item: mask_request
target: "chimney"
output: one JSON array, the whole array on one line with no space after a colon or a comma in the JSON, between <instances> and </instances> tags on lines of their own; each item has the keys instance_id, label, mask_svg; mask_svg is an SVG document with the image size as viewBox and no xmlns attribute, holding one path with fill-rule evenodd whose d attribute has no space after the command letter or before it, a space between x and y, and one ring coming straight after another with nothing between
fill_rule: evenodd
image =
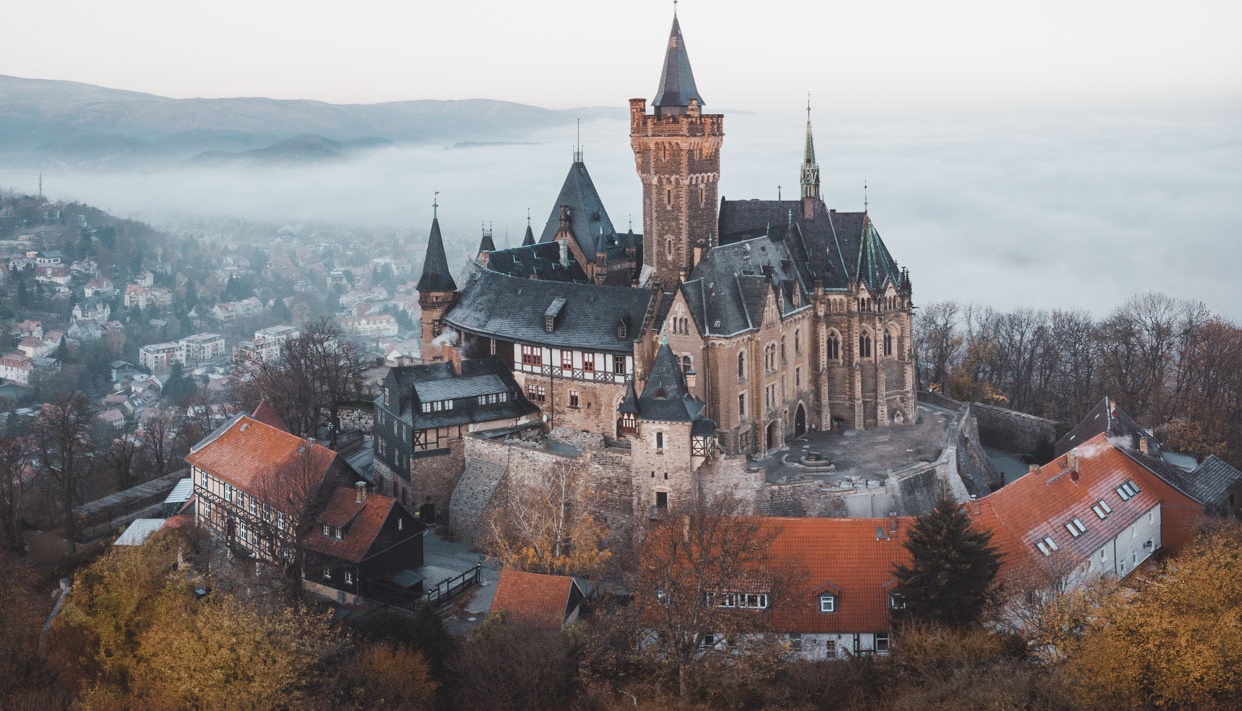
<instances>
[{"instance_id":1,"label":"chimney","mask_svg":"<svg viewBox=\"0 0 1242 711\"><path fill-rule=\"evenodd\" d=\"M1149 454L1149 446L1148 439L1145 437L1140 435L1138 444L1139 446L1139 450L1142 454L1147 455Z\"/></svg>"},{"instance_id":2,"label":"chimney","mask_svg":"<svg viewBox=\"0 0 1242 711\"><path fill-rule=\"evenodd\" d=\"M1066 456L1066 468L1077 473L1079 466L1079 453L1077 448L1073 448Z\"/></svg>"},{"instance_id":3,"label":"chimney","mask_svg":"<svg viewBox=\"0 0 1242 711\"><path fill-rule=\"evenodd\" d=\"M367 495L367 482L363 481L357 481L355 484L355 504L363 504Z\"/></svg>"},{"instance_id":4,"label":"chimney","mask_svg":"<svg viewBox=\"0 0 1242 711\"><path fill-rule=\"evenodd\" d=\"M890 533L895 534L898 532L898 519L897 512L893 511L889 513L889 527Z\"/></svg>"}]
</instances>

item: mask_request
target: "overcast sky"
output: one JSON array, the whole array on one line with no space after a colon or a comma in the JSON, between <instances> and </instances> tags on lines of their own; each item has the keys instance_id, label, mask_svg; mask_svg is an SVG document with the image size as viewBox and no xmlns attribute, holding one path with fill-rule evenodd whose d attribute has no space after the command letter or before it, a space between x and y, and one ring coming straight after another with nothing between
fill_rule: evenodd
<instances>
[{"instance_id":1,"label":"overcast sky","mask_svg":"<svg viewBox=\"0 0 1242 711\"><path fill-rule=\"evenodd\" d=\"M163 0L40 0L7 3L0 24L0 73L34 78L63 79L179 97L269 96L350 103L429 98L498 98L556 108L623 104L626 97L652 96L673 10L671 2L650 0L610 3L570 0L438 2L219 0L192 3ZM1242 86L1242 2L1232 0L1043 0L1034 3L985 0L869 0L861 2L686 0L678 6L686 42L706 105L717 108L760 109L801 102L808 91L834 102L883 108L997 107L1073 103L1124 103L1237 97Z\"/></svg>"}]
</instances>

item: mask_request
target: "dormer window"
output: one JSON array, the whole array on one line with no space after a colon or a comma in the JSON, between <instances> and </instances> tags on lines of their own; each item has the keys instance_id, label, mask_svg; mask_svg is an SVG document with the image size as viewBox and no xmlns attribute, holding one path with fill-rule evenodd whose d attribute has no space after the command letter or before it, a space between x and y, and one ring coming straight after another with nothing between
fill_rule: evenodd
<instances>
[{"instance_id":1,"label":"dormer window","mask_svg":"<svg viewBox=\"0 0 1242 711\"><path fill-rule=\"evenodd\" d=\"M819 596L819 611L822 613L835 613L837 604L837 599L835 595L828 593L824 593Z\"/></svg>"},{"instance_id":2,"label":"dormer window","mask_svg":"<svg viewBox=\"0 0 1242 711\"><path fill-rule=\"evenodd\" d=\"M625 318L623 318L618 320L616 327L616 333L618 340L628 340L629 326Z\"/></svg>"}]
</instances>

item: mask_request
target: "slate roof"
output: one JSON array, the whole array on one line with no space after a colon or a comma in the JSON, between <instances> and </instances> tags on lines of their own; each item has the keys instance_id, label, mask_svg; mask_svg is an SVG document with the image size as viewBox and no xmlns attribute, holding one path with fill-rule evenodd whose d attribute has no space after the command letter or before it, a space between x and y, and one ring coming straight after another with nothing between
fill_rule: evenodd
<instances>
[{"instance_id":1,"label":"slate roof","mask_svg":"<svg viewBox=\"0 0 1242 711\"><path fill-rule=\"evenodd\" d=\"M1002 570L1013 574L1047 559L1034 545L1046 536L1052 539L1060 551L1071 551L1080 561L1088 558L1161 501L1157 493L1142 485L1143 473L1141 467L1101 434L1078 446L1078 477L1075 481L1065 456L1059 457L980 500L965 505L982 526L993 533L993 542L1002 552ZM1123 501L1115 489L1127 481L1135 479L1140 490L1136 496ZM1085 525L1086 531L1075 538L1064 525L1076 517ZM1102 520L1091 509L1101 499L1113 510Z\"/></svg>"},{"instance_id":2,"label":"slate roof","mask_svg":"<svg viewBox=\"0 0 1242 711\"><path fill-rule=\"evenodd\" d=\"M678 19L675 14L670 34L659 86L653 103L654 107L688 107L691 99L696 99L701 107L704 102L696 87L684 40L680 28Z\"/></svg>"},{"instance_id":3,"label":"slate roof","mask_svg":"<svg viewBox=\"0 0 1242 711\"><path fill-rule=\"evenodd\" d=\"M896 286L902 283L902 273L866 212L840 212L829 210L822 201L817 201L812 220L805 219L801 201L742 200L722 200L718 226L721 245L770 234L774 241L784 241L797 271L808 286L821 278L825 289L846 290L853 279L877 293L890 278Z\"/></svg>"},{"instance_id":4,"label":"slate roof","mask_svg":"<svg viewBox=\"0 0 1242 711\"><path fill-rule=\"evenodd\" d=\"M482 236L478 252L491 252L496 250L496 246L492 234L491 230L484 230Z\"/></svg>"},{"instance_id":5,"label":"slate roof","mask_svg":"<svg viewBox=\"0 0 1242 711\"><path fill-rule=\"evenodd\" d=\"M560 244L555 241L547 242L489 252L487 268L509 276L548 281L577 282L588 282L586 274L577 262L572 250L567 250L565 265L561 261Z\"/></svg>"},{"instance_id":6,"label":"slate roof","mask_svg":"<svg viewBox=\"0 0 1242 711\"><path fill-rule=\"evenodd\" d=\"M1204 503L1216 505L1225 501L1229 493L1242 482L1242 472L1215 455L1211 455L1190 473L1182 474L1180 482L1174 485L1196 500Z\"/></svg>"},{"instance_id":7,"label":"slate roof","mask_svg":"<svg viewBox=\"0 0 1242 711\"><path fill-rule=\"evenodd\" d=\"M638 399L638 419L680 422L691 422L697 419L703 410L704 404L690 393L680 364L668 345L664 343L660 348L653 363L641 395Z\"/></svg>"},{"instance_id":8,"label":"slate roof","mask_svg":"<svg viewBox=\"0 0 1242 711\"><path fill-rule=\"evenodd\" d=\"M1201 504L1209 506L1220 506L1230 491L1242 481L1242 473L1216 457L1211 457L1189 473L1166 458L1161 443L1115 404L1110 398L1106 397L1083 418L1076 427L1057 442L1055 449L1058 456L1099 435L1104 435L1125 455L1168 484ZM1143 452L1139 446L1142 441L1146 441L1147 453Z\"/></svg>"},{"instance_id":9,"label":"slate roof","mask_svg":"<svg viewBox=\"0 0 1242 711\"><path fill-rule=\"evenodd\" d=\"M396 389L399 400L390 409L416 429L427 429L473 423L517 418L537 412L538 408L527 400L508 369L495 357L461 360L461 373L457 371L451 361L391 368L385 384ZM480 395L509 393L507 402L458 408L427 413L421 412L421 403L462 398L474 398Z\"/></svg>"},{"instance_id":10,"label":"slate roof","mask_svg":"<svg viewBox=\"0 0 1242 711\"><path fill-rule=\"evenodd\" d=\"M342 540L323 535L322 528L316 527L306 539L307 546L314 551L354 563L360 563L370 555L390 514L398 505L395 499L377 494L368 494L362 504L356 503L356 491L348 487L341 487L336 490L319 518L320 522L339 528L346 528ZM422 530L413 516L407 515L409 536L418 535Z\"/></svg>"},{"instance_id":11,"label":"slate roof","mask_svg":"<svg viewBox=\"0 0 1242 711\"><path fill-rule=\"evenodd\" d=\"M652 289L604 286L514 278L474 263L469 266L467 280L457 300L445 317L446 323L461 330L507 341L564 348L628 354L633 352L633 343L641 337L647 309L655 293ZM544 313L556 298L567 299L552 332L546 330ZM625 339L617 338L617 324L627 317L631 325Z\"/></svg>"},{"instance_id":12,"label":"slate roof","mask_svg":"<svg viewBox=\"0 0 1242 711\"><path fill-rule=\"evenodd\" d=\"M193 448L186 458L187 462L251 494L261 498L279 484L281 471L287 467L298 466L298 457L311 456L316 467L325 477L336 460L336 453L310 440L303 439L246 415L238 415L227 422Z\"/></svg>"},{"instance_id":13,"label":"slate roof","mask_svg":"<svg viewBox=\"0 0 1242 711\"><path fill-rule=\"evenodd\" d=\"M769 565L775 569L790 572L794 594L773 600L772 623L774 630L789 633L850 633L885 632L891 629L887 596L894 580L893 565L910 563L910 556L903 543L913 519L897 518L897 532L891 532L891 518L767 518L763 524L775 528L776 536L771 546ZM836 595L836 613L819 613L819 596L826 592ZM877 529L885 532L885 538L877 538Z\"/></svg>"},{"instance_id":14,"label":"slate roof","mask_svg":"<svg viewBox=\"0 0 1242 711\"><path fill-rule=\"evenodd\" d=\"M608 237L615 236L616 232L584 163L580 160L574 160L553 206L540 238L541 243L553 242L560 227L561 207L568 207L570 231L587 260L593 262L597 261L599 253L604 252L608 245Z\"/></svg>"},{"instance_id":15,"label":"slate roof","mask_svg":"<svg viewBox=\"0 0 1242 711\"><path fill-rule=\"evenodd\" d=\"M764 236L714 248L707 253L680 287L701 335L730 335L759 328L769 289L775 288L779 296L778 304L783 317L810 306L809 295L784 241L774 241Z\"/></svg>"},{"instance_id":16,"label":"slate roof","mask_svg":"<svg viewBox=\"0 0 1242 711\"><path fill-rule=\"evenodd\" d=\"M538 629L560 630L571 611L570 606L572 593L577 584L570 576L538 574L506 569L501 572L491 607L492 615L502 611L514 619L524 622Z\"/></svg>"},{"instance_id":17,"label":"slate roof","mask_svg":"<svg viewBox=\"0 0 1242 711\"><path fill-rule=\"evenodd\" d=\"M431 292L450 292L456 290L456 286L448 266L445 250L437 217L433 217L433 221L429 237L422 273L416 288L420 293Z\"/></svg>"},{"instance_id":18,"label":"slate roof","mask_svg":"<svg viewBox=\"0 0 1242 711\"><path fill-rule=\"evenodd\" d=\"M630 413L635 415L639 412L638 405L638 399L635 391L634 380L630 378L627 382L626 394L617 409L621 413Z\"/></svg>"},{"instance_id":19,"label":"slate roof","mask_svg":"<svg viewBox=\"0 0 1242 711\"><path fill-rule=\"evenodd\" d=\"M521 247L522 246L529 246L535 244L533 233L531 226L528 220L528 223L523 240Z\"/></svg>"}]
</instances>

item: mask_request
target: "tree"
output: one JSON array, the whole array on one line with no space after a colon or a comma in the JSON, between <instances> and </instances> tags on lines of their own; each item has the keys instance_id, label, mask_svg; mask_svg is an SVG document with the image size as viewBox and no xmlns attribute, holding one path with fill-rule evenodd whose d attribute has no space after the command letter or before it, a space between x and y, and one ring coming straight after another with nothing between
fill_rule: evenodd
<instances>
[{"instance_id":1,"label":"tree","mask_svg":"<svg viewBox=\"0 0 1242 711\"><path fill-rule=\"evenodd\" d=\"M497 498L499 503L487 514L484 525L486 550L506 567L530 572L573 575L589 577L599 572L609 560L610 552L602 544L608 530L587 507L594 498L586 485L586 478L579 470L567 463L560 463L534 481L507 480Z\"/></svg>"},{"instance_id":2,"label":"tree","mask_svg":"<svg viewBox=\"0 0 1242 711\"><path fill-rule=\"evenodd\" d=\"M94 452L90 431L95 413L93 404L81 392L63 391L44 404L35 421L35 437L41 473L51 481L55 499L61 508L70 550L76 549L77 525L73 510L79 503L85 483L91 472L91 458Z\"/></svg>"},{"instance_id":3,"label":"tree","mask_svg":"<svg viewBox=\"0 0 1242 711\"><path fill-rule=\"evenodd\" d=\"M320 445L309 443L289 460L276 464L257 481L255 497L263 503L263 511L253 522L254 531L266 549L258 552L282 568L287 592L294 601L301 598L303 570L306 557L306 541L316 526L316 517L332 494L336 480L334 476L334 453Z\"/></svg>"},{"instance_id":4,"label":"tree","mask_svg":"<svg viewBox=\"0 0 1242 711\"><path fill-rule=\"evenodd\" d=\"M765 668L764 662L784 654L766 635L769 614L759 595L771 601L795 586L798 571L774 570L767 565L769 548L777 533L764 525L762 519L738 515L740 503L727 495L694 504L685 514L662 517L647 533L638 553L638 567L635 584L637 624L648 633L643 652L675 670L678 693L686 701L705 670L722 663L733 665L734 673ZM753 598L755 605L739 603L739 598Z\"/></svg>"},{"instance_id":5,"label":"tree","mask_svg":"<svg viewBox=\"0 0 1242 711\"><path fill-rule=\"evenodd\" d=\"M899 564L894 566L894 573L898 580L895 592L905 603L904 616L915 621L935 622L957 627L975 624L994 597L993 581L1000 566L999 553L991 544L991 533L973 527L969 518L959 505L949 499L942 499L930 513L916 518L904 545L913 557L910 565Z\"/></svg>"},{"instance_id":6,"label":"tree","mask_svg":"<svg viewBox=\"0 0 1242 711\"><path fill-rule=\"evenodd\" d=\"M28 443L15 437L0 437L0 535L3 541L3 548L12 551L21 551L24 547L21 522L21 511L22 499L30 485Z\"/></svg>"},{"instance_id":7,"label":"tree","mask_svg":"<svg viewBox=\"0 0 1242 711\"><path fill-rule=\"evenodd\" d=\"M550 709L569 708L577 692L577 664L576 643L569 636L553 631L533 629L526 625L494 616L475 630L450 659L450 668L455 682L448 707L465 711L521 711L527 709Z\"/></svg>"},{"instance_id":8,"label":"tree","mask_svg":"<svg viewBox=\"0 0 1242 711\"><path fill-rule=\"evenodd\" d=\"M151 469L153 478L169 474L173 463L183 456L174 451L178 438L178 415L175 409L162 406L156 410L154 415L146 418L137 435L140 439L142 452L146 455L147 463ZM188 453L188 446L184 451Z\"/></svg>"},{"instance_id":9,"label":"tree","mask_svg":"<svg viewBox=\"0 0 1242 711\"><path fill-rule=\"evenodd\" d=\"M356 345L341 338L340 330L330 320L322 319L304 327L301 336L282 343L279 357L266 362L257 354L250 354L239 368L242 385L238 392L247 409L252 409L263 398L270 403L296 436L315 437L326 416L330 429L329 437L331 445L335 447L340 409L346 400L358 390L362 371L360 356Z\"/></svg>"},{"instance_id":10,"label":"tree","mask_svg":"<svg viewBox=\"0 0 1242 711\"><path fill-rule=\"evenodd\" d=\"M112 439L103 452L103 460L106 466L110 470L117 489L122 490L127 489L145 480L142 454L142 441L137 435L130 433L124 433L119 437Z\"/></svg>"},{"instance_id":11,"label":"tree","mask_svg":"<svg viewBox=\"0 0 1242 711\"><path fill-rule=\"evenodd\" d=\"M1057 609L1060 619L1037 644L1052 651L1065 681L1088 706L1102 708L1171 708L1232 709L1242 704L1242 649L1236 641L1242 633L1242 581L1237 572L1242 563L1242 530L1235 522L1199 539L1194 545L1166 563L1160 571L1139 582L1137 590L1111 585L1087 588L1067 595Z\"/></svg>"}]
</instances>

